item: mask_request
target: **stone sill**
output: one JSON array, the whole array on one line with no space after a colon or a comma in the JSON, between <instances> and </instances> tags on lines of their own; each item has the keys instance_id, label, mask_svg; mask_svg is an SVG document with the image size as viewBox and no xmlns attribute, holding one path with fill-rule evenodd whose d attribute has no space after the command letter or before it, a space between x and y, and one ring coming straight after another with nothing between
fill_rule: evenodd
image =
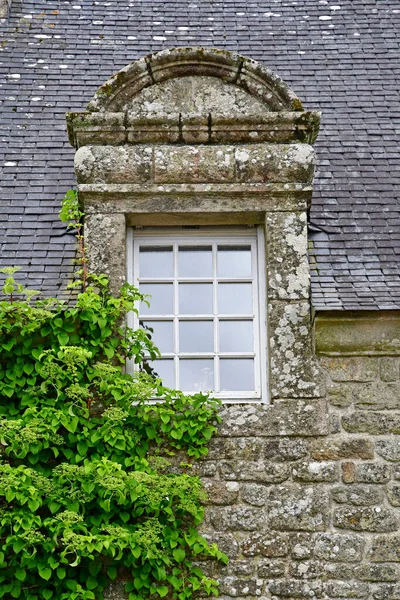
<instances>
[{"instance_id":1,"label":"stone sill","mask_svg":"<svg viewBox=\"0 0 400 600\"><path fill-rule=\"evenodd\" d=\"M318 312L315 318L315 335L316 353L320 355L333 356L400 356L400 310L385 310L381 311L340 311Z\"/></svg>"}]
</instances>

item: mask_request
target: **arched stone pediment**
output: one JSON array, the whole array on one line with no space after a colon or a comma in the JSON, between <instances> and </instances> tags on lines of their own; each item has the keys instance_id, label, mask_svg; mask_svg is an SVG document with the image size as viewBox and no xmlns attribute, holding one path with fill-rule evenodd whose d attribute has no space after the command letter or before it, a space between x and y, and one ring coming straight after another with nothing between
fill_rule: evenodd
<instances>
[{"instance_id":1,"label":"arched stone pediment","mask_svg":"<svg viewBox=\"0 0 400 600\"><path fill-rule=\"evenodd\" d=\"M234 114L259 114L265 112L290 111L303 111L302 102L276 74L254 61L236 53L210 48L191 47L170 49L150 55L130 63L101 86L88 106L88 112L114 112L131 111L138 116L153 116L158 112L164 113L173 111L185 114L225 113Z\"/></svg>"}]
</instances>

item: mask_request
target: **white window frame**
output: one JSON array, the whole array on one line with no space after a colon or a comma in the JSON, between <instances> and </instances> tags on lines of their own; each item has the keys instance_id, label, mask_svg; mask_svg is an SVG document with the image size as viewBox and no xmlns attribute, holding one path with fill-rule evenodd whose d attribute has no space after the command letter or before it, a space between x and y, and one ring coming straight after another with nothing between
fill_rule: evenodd
<instances>
[{"instance_id":1,"label":"white window frame","mask_svg":"<svg viewBox=\"0 0 400 600\"><path fill-rule=\"evenodd\" d=\"M206 243L213 246L232 243L250 245L252 249L252 278L227 278L227 281L253 281L253 315L247 315L254 319L254 353L223 353L225 358L234 357L238 358L254 357L255 392L210 392L225 403L268 403L267 325L266 318L266 277L264 227L208 227L204 226L196 229L180 227L127 228L127 278L129 283L139 287L138 269L139 259L139 245L146 245L165 244L176 245L183 244L194 245L201 240L201 244ZM216 301L215 268L213 278L199 278L197 282L210 281L214 282L214 312L212 316L184 315L183 319L192 320L196 317L200 320L217 320L219 316L215 311ZM172 320L178 321L176 309L176 292L178 284L178 277L153 280L158 283L174 281L174 297L175 313ZM134 329L139 328L139 317L131 312L128 316L128 325ZM189 353L180 353L176 355L188 358L202 358L205 354ZM171 316L165 317L146 315L144 320L171 320ZM244 315L223 315L226 320L244 319ZM132 373L139 368L130 361L127 365L127 372ZM214 336L218 336L218 328L214 324ZM206 353L217 359L214 345L214 352ZM162 356L170 359L173 354L168 353ZM175 322L175 336L178 335L178 328ZM185 279L191 281L197 279L191 277ZM219 376L218 368L214 375Z\"/></svg>"}]
</instances>

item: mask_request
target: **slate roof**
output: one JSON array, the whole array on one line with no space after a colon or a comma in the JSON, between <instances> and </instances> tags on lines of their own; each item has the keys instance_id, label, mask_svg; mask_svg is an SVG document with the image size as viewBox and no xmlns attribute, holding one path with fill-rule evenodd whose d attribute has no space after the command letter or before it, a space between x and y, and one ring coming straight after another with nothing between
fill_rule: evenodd
<instances>
[{"instance_id":1,"label":"slate roof","mask_svg":"<svg viewBox=\"0 0 400 600\"><path fill-rule=\"evenodd\" d=\"M113 73L140 56L168 47L191 45L213 46L235 51L259 61L279 74L310 109L323 110L321 132L316 145L318 163L311 215L311 250L313 303L316 309L400 309L400 202L397 191L400 180L399 132L400 128L399 82L400 70L400 5L398 0L271 0L267 1L159 0L12 0L10 17L0 25L1 174L0 224L1 264L20 264L31 286L52 294L60 293L71 273L75 242L58 220L59 203L66 190L74 185L73 150L66 139L64 115L65 111L82 111L98 87Z\"/></svg>"}]
</instances>

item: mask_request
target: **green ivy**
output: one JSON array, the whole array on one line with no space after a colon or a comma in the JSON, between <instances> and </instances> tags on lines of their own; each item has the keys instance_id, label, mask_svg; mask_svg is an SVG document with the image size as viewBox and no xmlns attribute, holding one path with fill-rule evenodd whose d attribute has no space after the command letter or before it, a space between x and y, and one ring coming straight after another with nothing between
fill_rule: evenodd
<instances>
[{"instance_id":1,"label":"green ivy","mask_svg":"<svg viewBox=\"0 0 400 600\"><path fill-rule=\"evenodd\" d=\"M160 380L142 371L132 376L124 372L126 361L131 360L141 367L160 355L147 331L127 328L125 315L145 299L130 285L124 285L116 298L110 294L107 277L84 274L84 291L79 292L73 307L56 300L31 300L34 294L15 282L15 268L6 268L3 292L7 297L0 306L0 598L22 598L28 600L102 600L105 587L121 575L127 581L126 588L130 600L164 596L184 600L200 595L217 594L217 582L206 577L199 566L202 559L209 557L226 562L226 556L202 537L196 529L202 520L205 495L199 479L190 473L191 462L207 454L207 443L216 430L219 402L202 394L190 396L163 386ZM170 467L170 462L187 455L179 469Z\"/></svg>"}]
</instances>

